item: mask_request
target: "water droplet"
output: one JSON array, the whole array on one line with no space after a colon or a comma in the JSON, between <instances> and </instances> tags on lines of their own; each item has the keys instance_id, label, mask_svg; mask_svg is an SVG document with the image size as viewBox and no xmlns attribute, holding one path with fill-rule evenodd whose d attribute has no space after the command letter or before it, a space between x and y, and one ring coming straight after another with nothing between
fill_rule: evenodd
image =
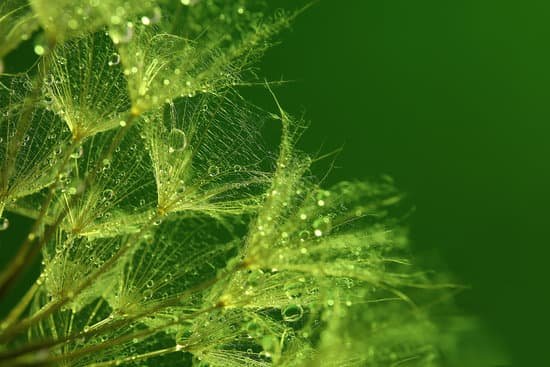
<instances>
[{"instance_id":1,"label":"water droplet","mask_svg":"<svg viewBox=\"0 0 550 367\"><path fill-rule=\"evenodd\" d=\"M8 218L4 217L0 217L0 231L2 231L6 230L9 226L9 222Z\"/></svg>"},{"instance_id":2,"label":"water droplet","mask_svg":"<svg viewBox=\"0 0 550 367\"><path fill-rule=\"evenodd\" d=\"M46 49L43 45L39 44L38 44L34 46L34 53L39 56L43 56L45 54L46 50Z\"/></svg>"},{"instance_id":3,"label":"water droplet","mask_svg":"<svg viewBox=\"0 0 550 367\"><path fill-rule=\"evenodd\" d=\"M186 135L183 131L177 128L173 128L170 132L168 137L169 147L169 152L172 153L178 151L182 151L186 148L187 144L187 140Z\"/></svg>"},{"instance_id":4,"label":"water droplet","mask_svg":"<svg viewBox=\"0 0 550 367\"><path fill-rule=\"evenodd\" d=\"M83 153L84 151L82 146L79 146L70 156L71 158L76 159L77 159L83 156Z\"/></svg>"},{"instance_id":5,"label":"water droplet","mask_svg":"<svg viewBox=\"0 0 550 367\"><path fill-rule=\"evenodd\" d=\"M153 292L152 290L148 289L143 292L144 300L148 300L148 299L152 298Z\"/></svg>"},{"instance_id":6,"label":"water droplet","mask_svg":"<svg viewBox=\"0 0 550 367\"><path fill-rule=\"evenodd\" d=\"M319 237L330 232L332 226L331 224L331 220L327 215L326 217L322 217L317 219L313 222L312 227L314 228L314 232L315 236Z\"/></svg>"},{"instance_id":7,"label":"water droplet","mask_svg":"<svg viewBox=\"0 0 550 367\"><path fill-rule=\"evenodd\" d=\"M220 171L220 169L219 167L215 165L211 165L208 169L208 175L212 177L219 175Z\"/></svg>"},{"instance_id":8,"label":"water droplet","mask_svg":"<svg viewBox=\"0 0 550 367\"><path fill-rule=\"evenodd\" d=\"M281 313L282 316L284 321L289 322L294 322L299 321L302 317L304 312L303 308L299 305L289 305L282 310Z\"/></svg>"},{"instance_id":9,"label":"water droplet","mask_svg":"<svg viewBox=\"0 0 550 367\"><path fill-rule=\"evenodd\" d=\"M155 282L151 279L146 282L146 287L149 288L153 287L154 283Z\"/></svg>"},{"instance_id":10,"label":"water droplet","mask_svg":"<svg viewBox=\"0 0 550 367\"><path fill-rule=\"evenodd\" d=\"M115 195L115 192L111 189L107 189L102 192L103 201L108 201L113 199Z\"/></svg>"},{"instance_id":11,"label":"water droplet","mask_svg":"<svg viewBox=\"0 0 550 367\"><path fill-rule=\"evenodd\" d=\"M116 65L120 63L120 55L117 53L113 53L110 57L108 63L109 67L110 66Z\"/></svg>"},{"instance_id":12,"label":"water droplet","mask_svg":"<svg viewBox=\"0 0 550 367\"><path fill-rule=\"evenodd\" d=\"M142 24L145 25L149 25L151 24L151 20L150 18L146 16L142 16L141 19Z\"/></svg>"},{"instance_id":13,"label":"water droplet","mask_svg":"<svg viewBox=\"0 0 550 367\"><path fill-rule=\"evenodd\" d=\"M307 230L302 230L299 234L300 241L303 242L310 237L310 232Z\"/></svg>"}]
</instances>

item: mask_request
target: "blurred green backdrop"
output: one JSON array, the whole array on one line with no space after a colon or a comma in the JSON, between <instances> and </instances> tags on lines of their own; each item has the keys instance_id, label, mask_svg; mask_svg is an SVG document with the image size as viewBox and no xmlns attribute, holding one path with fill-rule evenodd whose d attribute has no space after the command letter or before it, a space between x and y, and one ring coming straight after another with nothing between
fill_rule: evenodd
<instances>
[{"instance_id":1,"label":"blurred green backdrop","mask_svg":"<svg viewBox=\"0 0 550 367\"><path fill-rule=\"evenodd\" d=\"M269 52L262 65L262 74L271 79L283 78L294 82L276 91L286 109L295 113L303 111L312 123L301 144L304 149L315 152L323 144L323 152L344 145L330 180L371 177L385 173L394 177L398 186L407 193L416 210L410 219L411 235L416 250L444 262L459 280L473 288L457 296L457 303L464 312L477 316L511 355L514 366L542 366L547 341L548 285L548 222L550 171L547 164L550 153L550 61L550 6L549 2L480 0L443 1L429 0L364 0L330 1L322 0L295 22L292 31L285 34L280 45Z\"/></svg>"}]
</instances>

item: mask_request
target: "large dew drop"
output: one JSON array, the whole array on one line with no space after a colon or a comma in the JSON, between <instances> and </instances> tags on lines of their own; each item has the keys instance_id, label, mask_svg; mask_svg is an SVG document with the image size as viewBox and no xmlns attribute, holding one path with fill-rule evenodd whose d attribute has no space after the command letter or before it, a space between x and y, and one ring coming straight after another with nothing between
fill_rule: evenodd
<instances>
[{"instance_id":1,"label":"large dew drop","mask_svg":"<svg viewBox=\"0 0 550 367\"><path fill-rule=\"evenodd\" d=\"M170 132L168 136L169 148L169 152L171 153L179 151L183 151L186 148L187 144L187 139L185 133L181 130L177 128L173 128Z\"/></svg>"}]
</instances>

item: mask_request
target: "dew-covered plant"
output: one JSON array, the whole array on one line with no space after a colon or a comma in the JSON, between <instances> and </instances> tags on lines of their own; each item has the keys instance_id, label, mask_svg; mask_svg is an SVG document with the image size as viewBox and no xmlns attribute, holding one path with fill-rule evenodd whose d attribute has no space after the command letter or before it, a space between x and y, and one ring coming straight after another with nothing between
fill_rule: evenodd
<instances>
[{"instance_id":1,"label":"dew-covered plant","mask_svg":"<svg viewBox=\"0 0 550 367\"><path fill-rule=\"evenodd\" d=\"M326 189L312 172L314 159L295 148L306 124L284 112L274 96L274 113L265 112L240 96L240 86L263 82L252 66L276 35L306 8L279 10L255 0L3 0L0 4L0 60L26 40L32 40L37 62L23 73L2 73L0 80L0 227L3 241L10 241L9 217L13 212L33 219L34 224L16 253L2 253L12 259L0 274L0 300L6 299L35 258L41 258L40 275L0 323L0 366L396 366L441 366L441 334L428 313L445 286L408 263L406 238L396 210L401 197L388 178L372 182L343 182ZM280 126L280 144L275 150L261 140L262 125Z\"/></svg>"}]
</instances>

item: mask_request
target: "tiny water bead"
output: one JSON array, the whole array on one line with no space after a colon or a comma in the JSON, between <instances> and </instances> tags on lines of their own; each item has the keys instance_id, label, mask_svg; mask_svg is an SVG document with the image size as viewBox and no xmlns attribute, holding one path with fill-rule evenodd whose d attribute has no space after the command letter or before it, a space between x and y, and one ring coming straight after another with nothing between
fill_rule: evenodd
<instances>
[{"instance_id":1,"label":"tiny water bead","mask_svg":"<svg viewBox=\"0 0 550 367\"><path fill-rule=\"evenodd\" d=\"M111 189L107 189L103 191L102 195L102 199L103 201L107 201L112 200L115 196L115 192Z\"/></svg>"},{"instance_id":2,"label":"tiny water bead","mask_svg":"<svg viewBox=\"0 0 550 367\"><path fill-rule=\"evenodd\" d=\"M174 128L169 132L168 137L169 149L169 153L172 153L182 151L187 147L187 138L185 132L180 129L176 128Z\"/></svg>"},{"instance_id":3,"label":"tiny water bead","mask_svg":"<svg viewBox=\"0 0 550 367\"><path fill-rule=\"evenodd\" d=\"M299 321L302 317L304 313L302 306L298 305L290 305L286 307L281 311L281 317L282 315L284 321L289 322L295 322Z\"/></svg>"},{"instance_id":4,"label":"tiny water bead","mask_svg":"<svg viewBox=\"0 0 550 367\"><path fill-rule=\"evenodd\" d=\"M108 64L109 66L113 66L119 64L121 59L119 54L117 53L113 53L109 58Z\"/></svg>"},{"instance_id":5,"label":"tiny water bead","mask_svg":"<svg viewBox=\"0 0 550 367\"><path fill-rule=\"evenodd\" d=\"M311 233L307 230L301 230L299 234L300 241L303 242L307 240L311 235Z\"/></svg>"},{"instance_id":6,"label":"tiny water bead","mask_svg":"<svg viewBox=\"0 0 550 367\"><path fill-rule=\"evenodd\" d=\"M185 6L191 6L196 4L201 0L180 0L181 4Z\"/></svg>"},{"instance_id":7,"label":"tiny water bead","mask_svg":"<svg viewBox=\"0 0 550 367\"><path fill-rule=\"evenodd\" d=\"M330 217L326 216L327 217L322 217L317 219L313 222L312 226L314 229L314 233L316 237L320 237L324 234L328 234L331 230L332 225Z\"/></svg>"},{"instance_id":8,"label":"tiny water bead","mask_svg":"<svg viewBox=\"0 0 550 367\"><path fill-rule=\"evenodd\" d=\"M38 44L34 46L34 53L39 56L43 56L45 54L46 50L46 49L43 45L39 44Z\"/></svg>"},{"instance_id":9,"label":"tiny water bead","mask_svg":"<svg viewBox=\"0 0 550 367\"><path fill-rule=\"evenodd\" d=\"M216 176L220 174L220 168L216 165L211 165L208 169L208 175L212 177Z\"/></svg>"},{"instance_id":10,"label":"tiny water bead","mask_svg":"<svg viewBox=\"0 0 550 367\"><path fill-rule=\"evenodd\" d=\"M75 151L69 156L73 159L78 159L82 157L84 153L84 149L82 145L81 145L75 149Z\"/></svg>"},{"instance_id":11,"label":"tiny water bead","mask_svg":"<svg viewBox=\"0 0 550 367\"><path fill-rule=\"evenodd\" d=\"M152 23L150 18L146 16L142 16L141 19L142 24L148 26L146 25L150 25Z\"/></svg>"},{"instance_id":12,"label":"tiny water bead","mask_svg":"<svg viewBox=\"0 0 550 367\"><path fill-rule=\"evenodd\" d=\"M8 218L4 217L0 217L0 231L4 231L4 230L8 229L9 225L9 221Z\"/></svg>"}]
</instances>

